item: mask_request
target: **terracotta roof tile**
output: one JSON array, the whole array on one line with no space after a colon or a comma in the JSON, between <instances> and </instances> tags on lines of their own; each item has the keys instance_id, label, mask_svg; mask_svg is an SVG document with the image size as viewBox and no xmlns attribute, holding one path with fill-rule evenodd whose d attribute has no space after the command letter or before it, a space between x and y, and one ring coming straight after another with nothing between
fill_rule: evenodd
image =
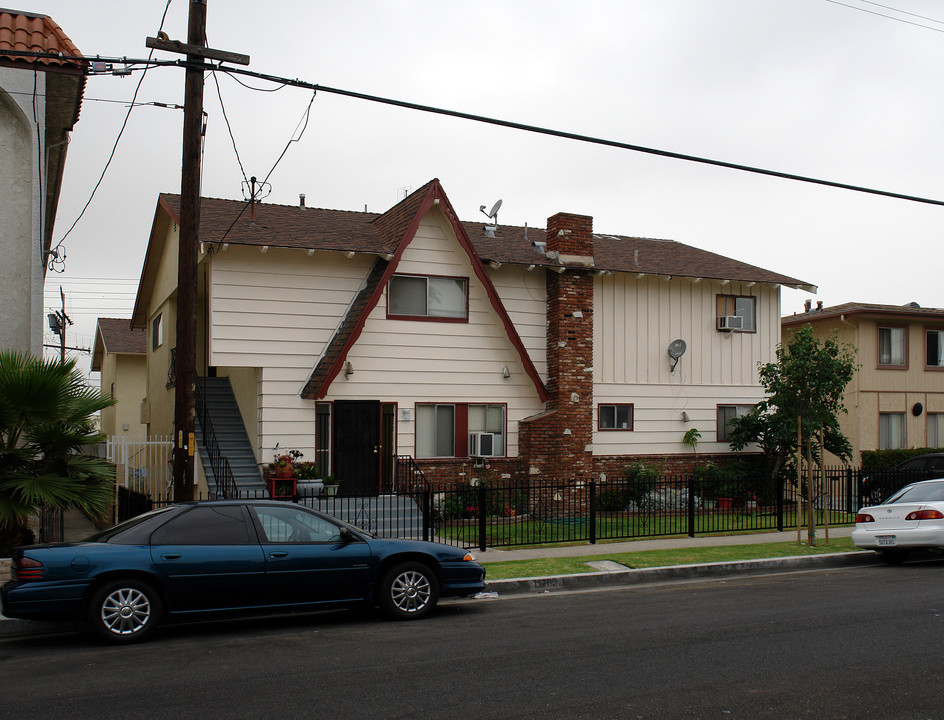
<instances>
[{"instance_id":1,"label":"terracotta roof tile","mask_svg":"<svg viewBox=\"0 0 944 720\"><path fill-rule=\"evenodd\" d=\"M59 53L66 56L77 56L82 54L54 20L45 15L5 9L0 9L0 58L30 64L37 62L45 65L77 68L83 67L85 63L59 58L30 58L8 54L3 51L36 52L48 52Z\"/></svg>"}]
</instances>

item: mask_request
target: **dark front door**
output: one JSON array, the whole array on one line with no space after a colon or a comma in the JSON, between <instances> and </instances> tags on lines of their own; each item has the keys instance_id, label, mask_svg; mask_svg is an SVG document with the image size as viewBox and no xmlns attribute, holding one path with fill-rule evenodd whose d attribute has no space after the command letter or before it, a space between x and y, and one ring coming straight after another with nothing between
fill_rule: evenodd
<instances>
[{"instance_id":1,"label":"dark front door","mask_svg":"<svg viewBox=\"0 0 944 720\"><path fill-rule=\"evenodd\" d=\"M381 406L379 401L335 401L334 406L334 473L339 482L339 494L377 494L379 490L379 478L381 454L380 432L381 428Z\"/></svg>"}]
</instances>

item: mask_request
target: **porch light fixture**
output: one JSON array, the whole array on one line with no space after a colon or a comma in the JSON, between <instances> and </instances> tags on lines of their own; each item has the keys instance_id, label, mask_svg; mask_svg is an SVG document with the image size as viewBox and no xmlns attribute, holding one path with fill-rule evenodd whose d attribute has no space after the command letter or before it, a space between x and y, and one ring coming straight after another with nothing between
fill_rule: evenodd
<instances>
[{"instance_id":1,"label":"porch light fixture","mask_svg":"<svg viewBox=\"0 0 944 720\"><path fill-rule=\"evenodd\" d=\"M508 378L509 378L511 374L509 369L507 365L504 365L502 369L502 377L507 379Z\"/></svg>"},{"instance_id":2,"label":"porch light fixture","mask_svg":"<svg viewBox=\"0 0 944 720\"><path fill-rule=\"evenodd\" d=\"M349 360L345 364L345 376L348 377L354 374L354 369L352 364Z\"/></svg>"}]
</instances>

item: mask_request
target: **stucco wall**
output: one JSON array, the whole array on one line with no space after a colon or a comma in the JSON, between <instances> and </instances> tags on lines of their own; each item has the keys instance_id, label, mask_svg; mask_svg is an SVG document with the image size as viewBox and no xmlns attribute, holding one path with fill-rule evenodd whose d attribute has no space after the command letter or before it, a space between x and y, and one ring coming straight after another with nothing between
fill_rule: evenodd
<instances>
[{"instance_id":1,"label":"stucco wall","mask_svg":"<svg viewBox=\"0 0 944 720\"><path fill-rule=\"evenodd\" d=\"M36 126L44 127L44 102L40 99L33 108L34 77L32 73L0 67L0 167L4 168L0 201L0 284L0 304L4 309L0 319L0 347L11 347L38 355L42 354L43 310L42 235L40 226L42 193L37 160L41 151L37 144L41 142L42 132L37 136ZM39 73L35 79L37 98L43 98L45 86L45 73Z\"/></svg>"}]
</instances>

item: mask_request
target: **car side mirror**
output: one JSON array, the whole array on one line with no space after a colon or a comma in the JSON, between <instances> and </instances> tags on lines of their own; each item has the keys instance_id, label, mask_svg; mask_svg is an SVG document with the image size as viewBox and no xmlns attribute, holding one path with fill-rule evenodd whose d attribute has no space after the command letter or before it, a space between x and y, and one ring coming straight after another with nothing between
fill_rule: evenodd
<instances>
[{"instance_id":1,"label":"car side mirror","mask_svg":"<svg viewBox=\"0 0 944 720\"><path fill-rule=\"evenodd\" d=\"M350 530L348 528L342 527L340 531L340 536L342 543L349 543L354 542L358 539L356 535Z\"/></svg>"}]
</instances>

